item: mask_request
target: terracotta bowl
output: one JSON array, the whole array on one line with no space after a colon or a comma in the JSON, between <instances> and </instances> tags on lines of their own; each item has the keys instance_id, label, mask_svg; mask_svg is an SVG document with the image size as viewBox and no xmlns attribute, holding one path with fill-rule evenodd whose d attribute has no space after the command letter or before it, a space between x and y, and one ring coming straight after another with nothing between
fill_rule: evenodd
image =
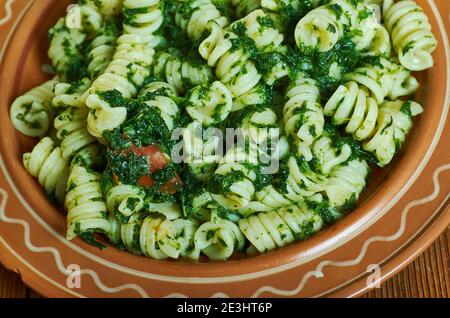
<instances>
[{"instance_id":1,"label":"terracotta bowl","mask_svg":"<svg viewBox=\"0 0 450 318\"><path fill-rule=\"evenodd\" d=\"M308 240L261 256L218 263L201 263L158 261L137 256L111 248L101 251L79 240L68 242L65 238L65 217L61 210L48 202L44 193L35 180L27 174L22 165L21 155L32 148L36 141L25 137L15 131L9 120L8 112L11 103L16 97L49 78L41 69L47 61L46 53L48 48L47 31L64 12L71 1L53 0L6 0L0 6L0 39L3 47L0 56L1 95L0 100L0 260L9 268L21 274L24 282L45 296L112 297L149 297L182 296L200 297L219 296L249 297L264 296L353 296L362 293L398 271L429 245L450 222L450 209L447 209L450 186L450 123L446 121L448 115L450 70L448 37L442 16L449 30L449 1L417 0L429 17L439 45L434 55L436 67L417 75L422 85L417 98L425 108L425 113L418 118L403 152L388 169L375 171L368 190L355 211L334 225L324 230ZM81 270L81 286L71 286L73 263Z\"/></svg>"}]
</instances>

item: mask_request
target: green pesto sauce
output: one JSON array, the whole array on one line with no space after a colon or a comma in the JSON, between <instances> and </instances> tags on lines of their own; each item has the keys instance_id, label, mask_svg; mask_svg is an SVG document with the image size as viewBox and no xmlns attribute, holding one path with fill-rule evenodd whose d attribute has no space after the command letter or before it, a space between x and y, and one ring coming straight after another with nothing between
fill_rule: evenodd
<instances>
[{"instance_id":1,"label":"green pesto sauce","mask_svg":"<svg viewBox=\"0 0 450 318\"><path fill-rule=\"evenodd\" d=\"M411 49L413 49L416 44L416 42L415 41L411 41L407 43L402 49L402 54L404 55L408 53Z\"/></svg>"},{"instance_id":2,"label":"green pesto sauce","mask_svg":"<svg viewBox=\"0 0 450 318\"><path fill-rule=\"evenodd\" d=\"M299 241L305 240L312 236L314 233L314 221L312 220L305 220L301 225L301 230L299 233L295 233L295 236L296 240L301 240Z\"/></svg>"},{"instance_id":3,"label":"green pesto sauce","mask_svg":"<svg viewBox=\"0 0 450 318\"><path fill-rule=\"evenodd\" d=\"M119 154L109 151L107 155L108 157L108 161L111 172L117 176L122 183L132 185L136 185L141 176L148 175L149 177L150 173L148 158L143 156L138 156L132 152L128 154L119 153Z\"/></svg>"},{"instance_id":4,"label":"green pesto sauce","mask_svg":"<svg viewBox=\"0 0 450 318\"><path fill-rule=\"evenodd\" d=\"M266 16L259 16L257 17L257 21L263 29L264 28L269 28L276 29L275 23L269 15L264 15ZM261 32L262 30L260 27L259 31Z\"/></svg>"},{"instance_id":5,"label":"green pesto sauce","mask_svg":"<svg viewBox=\"0 0 450 318\"><path fill-rule=\"evenodd\" d=\"M356 140L352 137L346 136L339 132L338 128L329 122L327 120L324 126L324 135L329 136L332 141L332 147L336 149L342 149L343 146L346 145L350 146L352 153L347 162L357 159L363 158L369 162L376 164L378 161L373 154L363 150L361 143Z\"/></svg>"},{"instance_id":6,"label":"green pesto sauce","mask_svg":"<svg viewBox=\"0 0 450 318\"><path fill-rule=\"evenodd\" d=\"M133 26L139 26L139 25L136 21L139 15L145 14L149 12L149 7L145 6L146 7L130 8L125 8L125 6L122 10L122 14L125 25L126 24ZM160 4L164 2L159 0Z\"/></svg>"},{"instance_id":7,"label":"green pesto sauce","mask_svg":"<svg viewBox=\"0 0 450 318\"><path fill-rule=\"evenodd\" d=\"M336 43L332 49L326 52L318 52L310 48L304 48L300 50L294 49L289 49L286 57L287 63L290 67L289 77L294 80L299 72L304 72L310 77L316 80L323 97L327 98L331 96L339 85L342 84L341 79L330 76L330 70L333 64L337 64L340 69L342 74L348 73L365 62L376 63L380 58L370 56L364 57L362 53L356 49L356 45L351 38L360 35L360 30L353 30L345 33L344 37Z\"/></svg>"},{"instance_id":8,"label":"green pesto sauce","mask_svg":"<svg viewBox=\"0 0 450 318\"><path fill-rule=\"evenodd\" d=\"M155 171L152 175L152 177L157 187L164 185L174 177L176 176L179 168L177 165L172 162L168 164L165 168Z\"/></svg>"},{"instance_id":9,"label":"green pesto sauce","mask_svg":"<svg viewBox=\"0 0 450 318\"><path fill-rule=\"evenodd\" d=\"M243 172L241 171L232 171L226 174L227 175L214 174L210 182L209 186L211 190L212 194L213 193L223 194L226 195L230 193L230 187L234 184L245 179L246 178Z\"/></svg>"},{"instance_id":10,"label":"green pesto sauce","mask_svg":"<svg viewBox=\"0 0 450 318\"><path fill-rule=\"evenodd\" d=\"M324 199L321 203L306 200L306 203L309 209L314 210L322 219L325 225L326 224L332 224L339 220L343 215L338 209L334 207L330 207L328 202Z\"/></svg>"},{"instance_id":11,"label":"green pesto sauce","mask_svg":"<svg viewBox=\"0 0 450 318\"><path fill-rule=\"evenodd\" d=\"M409 117L412 117L411 105L411 101L407 101L403 103L400 109L401 112Z\"/></svg>"},{"instance_id":12,"label":"green pesto sauce","mask_svg":"<svg viewBox=\"0 0 450 318\"><path fill-rule=\"evenodd\" d=\"M33 129L39 129L43 128L41 122L37 119L30 120L26 119L26 116L30 114L33 116L31 118L40 113L45 112L45 109L36 110L32 111L32 103L28 103L21 106L25 109L25 113L19 113L16 115L16 119L24 123L29 127Z\"/></svg>"},{"instance_id":13,"label":"green pesto sauce","mask_svg":"<svg viewBox=\"0 0 450 318\"><path fill-rule=\"evenodd\" d=\"M112 175L112 171L110 167L108 167L102 172L101 179L101 189L104 196L110 191L110 189L114 187L113 179Z\"/></svg>"},{"instance_id":14,"label":"green pesto sauce","mask_svg":"<svg viewBox=\"0 0 450 318\"><path fill-rule=\"evenodd\" d=\"M75 226L75 234L76 234L87 243L96 247L102 250L106 248L106 247L103 243L98 242L95 236L95 232L99 232L95 229L93 229L85 231L81 231L79 222Z\"/></svg>"},{"instance_id":15,"label":"green pesto sauce","mask_svg":"<svg viewBox=\"0 0 450 318\"><path fill-rule=\"evenodd\" d=\"M286 26L286 30L292 30L301 18L307 13L312 10L313 6L311 0L293 0L289 1L280 1L280 7L278 11L282 21Z\"/></svg>"}]
</instances>

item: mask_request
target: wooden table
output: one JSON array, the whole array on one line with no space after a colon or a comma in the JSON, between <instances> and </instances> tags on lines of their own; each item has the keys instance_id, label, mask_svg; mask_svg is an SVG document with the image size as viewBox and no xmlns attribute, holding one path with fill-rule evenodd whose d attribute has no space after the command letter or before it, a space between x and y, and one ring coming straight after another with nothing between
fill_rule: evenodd
<instances>
[{"instance_id":1,"label":"wooden table","mask_svg":"<svg viewBox=\"0 0 450 318\"><path fill-rule=\"evenodd\" d=\"M421 255L412 263L398 274L381 285L381 288L373 290L363 297L371 298L392 297L427 297L450 298L450 226L446 231ZM0 298L30 298L41 297L25 286L21 281L17 274L8 271L0 265Z\"/></svg>"}]
</instances>

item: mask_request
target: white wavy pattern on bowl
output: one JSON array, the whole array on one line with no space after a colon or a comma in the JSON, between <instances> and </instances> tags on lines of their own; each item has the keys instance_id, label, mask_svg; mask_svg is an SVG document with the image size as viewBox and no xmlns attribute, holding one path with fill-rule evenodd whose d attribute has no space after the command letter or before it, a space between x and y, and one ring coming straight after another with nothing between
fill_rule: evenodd
<instances>
[{"instance_id":1,"label":"white wavy pattern on bowl","mask_svg":"<svg viewBox=\"0 0 450 318\"><path fill-rule=\"evenodd\" d=\"M440 193L441 187L439 181L439 176L444 172L450 170L450 164L446 164L436 169L433 174L433 190L431 194L420 199L409 202L402 211L400 227L394 234L387 236L375 236L365 241L358 256L351 260L337 262L329 260L322 261L314 270L310 271L305 274L296 288L291 290L283 290L270 286L264 286L258 289L251 297L259 297L263 292L268 292L282 296L292 296L301 292L310 278L315 277L317 278L324 277L323 269L327 266L346 267L357 265L362 261L370 245L376 242L389 242L394 241L401 237L405 231L407 222L407 217L411 208L425 204L435 200ZM7 223L21 225L24 230L24 242L27 248L34 253L51 253L55 260L58 270L67 276L73 273L67 270L63 263L62 258L58 250L52 247L37 247L31 242L30 235L30 226L27 221L6 216L6 205L8 198L8 194L5 189L0 188L1 203L0 204L0 220ZM143 288L135 284L127 284L116 287L109 287L104 284L96 272L91 269L82 269L80 275L90 275L100 290L106 293L117 293L129 289L133 289L142 297L150 297ZM186 295L177 293L166 295L166 297L189 297ZM210 297L229 297L226 293L215 293Z\"/></svg>"},{"instance_id":2,"label":"white wavy pattern on bowl","mask_svg":"<svg viewBox=\"0 0 450 318\"><path fill-rule=\"evenodd\" d=\"M308 272L304 275L295 289L289 290L283 290L270 286L264 286L258 289L251 297L259 297L262 293L267 292L283 296L292 296L298 294L303 290L310 278L315 277L317 278L324 277L323 269L327 266L347 267L359 264L365 256L370 245L375 242L389 242L394 241L402 236L406 228L407 220L407 216L410 209L430 202L437 198L441 189L439 181L439 175L444 172L450 169L450 164L446 164L436 169L433 174L433 184L434 188L431 194L423 198L409 202L402 211L400 227L394 234L387 236L374 236L365 241L357 257L351 260L343 261L335 261L327 260L323 261L313 270ZM49 253L53 255L56 264L59 271L65 275L71 274L64 265L59 251L53 247L37 247L31 242L30 235L30 225L26 220L16 219L6 216L6 205L8 198L8 194L5 189L0 188L1 201L0 206L0 220L7 223L21 225L24 230L24 243L29 250L35 253ZM82 269L80 275L89 275L93 280L99 289L106 293L118 293L122 291L130 289L134 290L142 297L150 297L142 287L135 284L126 284L116 287L107 287L101 280L97 272L91 269ZM0 19L0 26L5 24L12 18L12 10L11 5L16 0L7 0L5 6L6 16ZM189 296L179 293L172 293L165 297L187 297ZM210 296L212 297L229 297L227 294L219 292ZM433 0L428 0L435 13L438 11ZM440 15L435 15L444 31L443 24ZM46 278L50 281L54 281L42 273L39 273ZM31 268L31 263L26 265ZM56 281L55 284L60 286ZM25 263L27 261L21 260Z\"/></svg>"},{"instance_id":3,"label":"white wavy pattern on bowl","mask_svg":"<svg viewBox=\"0 0 450 318\"><path fill-rule=\"evenodd\" d=\"M12 3L16 2L14 1L16 0L7 0L5 4L5 9L6 15L2 18L0 20L0 26L5 24L11 19L12 15Z\"/></svg>"},{"instance_id":4,"label":"white wavy pattern on bowl","mask_svg":"<svg viewBox=\"0 0 450 318\"><path fill-rule=\"evenodd\" d=\"M320 278L324 277L323 269L327 266L344 267L354 266L360 263L366 254L370 245L376 242L391 242L400 238L405 231L406 227L408 214L411 208L425 204L435 200L440 193L441 188L439 181L439 175L444 172L450 169L450 164L446 164L435 170L433 174L433 183L434 189L431 194L423 198L409 202L402 211L400 226L398 230L393 234L388 236L374 236L365 241L357 257L351 260L343 261L336 261L326 260L321 262L317 265L316 269L305 274L303 278L295 289L289 290L283 290L268 286L262 287L255 292L251 297L257 297L263 293L268 292L283 296L292 296L301 292L309 279L312 277ZM448 199L448 195L444 201L444 202Z\"/></svg>"},{"instance_id":5,"label":"white wavy pattern on bowl","mask_svg":"<svg viewBox=\"0 0 450 318\"><path fill-rule=\"evenodd\" d=\"M29 223L25 220L12 218L6 216L6 209L5 209L8 198L8 194L6 190L0 187L0 194L1 198L0 209L0 220L7 223L21 225L24 230L24 243L29 250L35 253L49 253L53 255L58 269L61 273L69 277L74 272L67 270L68 266L64 266L61 255L57 249L52 247L39 247L34 245L31 241L30 236L31 232ZM126 284L114 288L106 286L101 280L96 272L90 269L82 269L80 272L80 276L85 275L89 275L101 290L108 293L117 293L129 289L133 289L143 297L148 297L147 293L139 286L134 284Z\"/></svg>"}]
</instances>

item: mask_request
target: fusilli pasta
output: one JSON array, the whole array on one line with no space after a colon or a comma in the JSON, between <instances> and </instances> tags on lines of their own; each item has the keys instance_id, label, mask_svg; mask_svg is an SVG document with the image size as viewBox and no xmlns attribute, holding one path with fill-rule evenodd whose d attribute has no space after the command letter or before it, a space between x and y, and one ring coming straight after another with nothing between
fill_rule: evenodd
<instances>
[{"instance_id":1,"label":"fusilli pasta","mask_svg":"<svg viewBox=\"0 0 450 318\"><path fill-rule=\"evenodd\" d=\"M394 48L398 55L400 63L407 69L415 71L420 71L429 68L433 66L433 59L432 54L437 46L437 41L431 30L431 26L427 17L420 6L413 1L409 0L405 1L400 1L386 0L384 3L384 18L386 27L391 36Z\"/></svg>"},{"instance_id":2,"label":"fusilli pasta","mask_svg":"<svg viewBox=\"0 0 450 318\"><path fill-rule=\"evenodd\" d=\"M210 68L206 65L202 63L198 63L164 52L156 54L153 71L153 75L158 78L164 80L171 85L176 88L177 91L182 94L194 86L199 85L205 85L212 81L212 73Z\"/></svg>"},{"instance_id":3,"label":"fusilli pasta","mask_svg":"<svg viewBox=\"0 0 450 318\"><path fill-rule=\"evenodd\" d=\"M239 226L242 232L245 236L260 253L271 251L278 247L283 247L297 240L304 240L322 228L322 220L320 216L303 205L292 205L267 213L260 213L239 221Z\"/></svg>"},{"instance_id":4,"label":"fusilli pasta","mask_svg":"<svg viewBox=\"0 0 450 318\"><path fill-rule=\"evenodd\" d=\"M68 211L67 220L68 224L67 235L67 239L72 240L77 236L95 233L107 233L109 230L109 225L107 209L102 195L100 183L101 178L100 174L91 171L87 168L77 165L72 168L67 184L67 191L65 201L65 205Z\"/></svg>"},{"instance_id":5,"label":"fusilli pasta","mask_svg":"<svg viewBox=\"0 0 450 318\"><path fill-rule=\"evenodd\" d=\"M27 153L23 155L23 163L26 169L32 176L37 178L39 182L44 188L49 196L54 196L58 202L64 202L65 189L69 171L68 161L64 159L61 148L56 146L53 140L49 137L45 137L35 146L31 153Z\"/></svg>"},{"instance_id":6,"label":"fusilli pasta","mask_svg":"<svg viewBox=\"0 0 450 318\"><path fill-rule=\"evenodd\" d=\"M342 0L332 0L327 4L312 10L301 19L297 25L295 31L295 40L300 50L307 52L312 50L322 52L330 50L344 35L347 31L354 31L352 39L356 44L357 50L363 50L369 46L379 25L373 8L358 1Z\"/></svg>"},{"instance_id":7,"label":"fusilli pasta","mask_svg":"<svg viewBox=\"0 0 450 318\"><path fill-rule=\"evenodd\" d=\"M14 127L25 135L42 138L31 152L23 154L24 168L40 183L49 197L64 205L67 211L67 239L79 238L102 249L102 237L120 249L155 259L225 260L240 257L242 253L265 253L309 237L354 209L368 183L372 165L386 166L401 148L413 126L413 119L423 111L422 106L410 99L420 85L411 72L433 66L432 54L437 44L424 10L410 0L80 0L50 30L49 56L56 77L27 92L11 104L10 115Z\"/></svg>"},{"instance_id":8,"label":"fusilli pasta","mask_svg":"<svg viewBox=\"0 0 450 318\"><path fill-rule=\"evenodd\" d=\"M11 106L10 111L10 118L15 128L23 134L32 137L41 137L45 136L51 126L51 123L53 119L53 111L51 105L54 94L53 90L58 81L54 79L47 82L33 89L16 99Z\"/></svg>"}]
</instances>

